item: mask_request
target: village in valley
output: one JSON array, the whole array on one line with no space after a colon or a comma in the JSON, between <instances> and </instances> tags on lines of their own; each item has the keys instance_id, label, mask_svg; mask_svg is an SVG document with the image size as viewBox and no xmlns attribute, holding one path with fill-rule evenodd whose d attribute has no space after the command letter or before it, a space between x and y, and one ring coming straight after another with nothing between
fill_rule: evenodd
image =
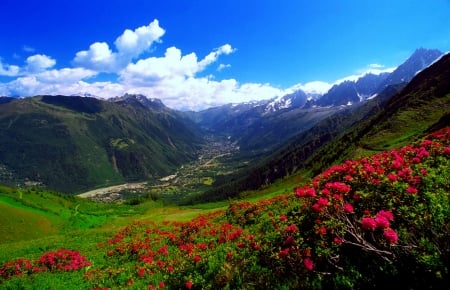
<instances>
[{"instance_id":1,"label":"village in valley","mask_svg":"<svg viewBox=\"0 0 450 290\"><path fill-rule=\"evenodd\" d=\"M160 198L171 201L177 201L189 195L197 193L208 189L213 183L216 175L224 175L233 173L236 168L236 162L232 159L239 151L239 146L228 138L224 137L207 136L205 144L198 152L198 158L194 161L180 166L177 171L170 175L142 182L134 183L129 183L97 189L77 195L78 196L101 202L121 202L142 197L151 198Z\"/></svg>"}]
</instances>

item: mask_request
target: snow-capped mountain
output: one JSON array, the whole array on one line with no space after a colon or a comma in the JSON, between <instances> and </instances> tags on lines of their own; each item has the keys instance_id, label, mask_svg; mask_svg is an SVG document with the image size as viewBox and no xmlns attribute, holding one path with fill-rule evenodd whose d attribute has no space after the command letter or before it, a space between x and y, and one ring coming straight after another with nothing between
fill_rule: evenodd
<instances>
[{"instance_id":1,"label":"snow-capped mountain","mask_svg":"<svg viewBox=\"0 0 450 290\"><path fill-rule=\"evenodd\" d=\"M324 107L335 106L350 105L364 101L372 98L389 86L403 83L407 83L419 72L427 67L442 55L442 52L438 50L431 50L420 48L415 51L404 63L399 66L391 73L384 73L377 75L371 74L367 74L356 81L345 81L342 83L335 85L315 103L318 106Z\"/></svg>"},{"instance_id":2,"label":"snow-capped mountain","mask_svg":"<svg viewBox=\"0 0 450 290\"><path fill-rule=\"evenodd\" d=\"M286 95L282 97L274 99L270 101L266 104L265 111L267 113L275 112L280 110L292 108L303 107L308 101L308 97L306 93L301 90L299 90L291 94Z\"/></svg>"}]
</instances>

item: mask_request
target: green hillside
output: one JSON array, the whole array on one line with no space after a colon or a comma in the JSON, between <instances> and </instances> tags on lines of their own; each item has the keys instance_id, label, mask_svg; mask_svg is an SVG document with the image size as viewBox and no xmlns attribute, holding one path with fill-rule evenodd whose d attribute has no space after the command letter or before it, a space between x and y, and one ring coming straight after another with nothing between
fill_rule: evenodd
<instances>
[{"instance_id":1,"label":"green hillside","mask_svg":"<svg viewBox=\"0 0 450 290\"><path fill-rule=\"evenodd\" d=\"M20 99L0 104L0 167L9 174L0 174L3 183L9 184L24 183L38 184L65 193L73 193L127 181L145 180L151 177L165 176L180 165L195 158L198 147L202 142L201 134L187 122L169 109L153 110L140 104L108 102L90 98L59 96L40 96L32 98Z\"/></svg>"}]
</instances>

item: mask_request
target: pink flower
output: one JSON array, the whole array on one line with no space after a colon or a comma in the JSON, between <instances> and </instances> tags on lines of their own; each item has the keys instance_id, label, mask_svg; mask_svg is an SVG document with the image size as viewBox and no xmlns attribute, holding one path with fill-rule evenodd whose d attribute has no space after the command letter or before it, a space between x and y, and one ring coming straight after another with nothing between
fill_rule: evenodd
<instances>
[{"instance_id":1,"label":"pink flower","mask_svg":"<svg viewBox=\"0 0 450 290\"><path fill-rule=\"evenodd\" d=\"M344 242L343 241L341 238L337 237L335 237L333 241L334 241L335 244L340 245Z\"/></svg>"},{"instance_id":2,"label":"pink flower","mask_svg":"<svg viewBox=\"0 0 450 290\"><path fill-rule=\"evenodd\" d=\"M279 254L278 252L278 256L281 260L282 259L288 255L290 251L290 249L288 248L284 248L286 249L280 250Z\"/></svg>"},{"instance_id":3,"label":"pink flower","mask_svg":"<svg viewBox=\"0 0 450 290\"><path fill-rule=\"evenodd\" d=\"M380 216L384 217L385 218L389 221L393 221L394 219L394 215L389 211L381 210L377 213L377 217Z\"/></svg>"},{"instance_id":4,"label":"pink flower","mask_svg":"<svg viewBox=\"0 0 450 290\"><path fill-rule=\"evenodd\" d=\"M312 271L314 269L314 265L313 261L309 258L305 258L303 261L305 267L308 271Z\"/></svg>"},{"instance_id":5,"label":"pink flower","mask_svg":"<svg viewBox=\"0 0 450 290\"><path fill-rule=\"evenodd\" d=\"M327 231L325 227L322 227L318 229L318 233L323 236L324 235L326 235Z\"/></svg>"},{"instance_id":6,"label":"pink flower","mask_svg":"<svg viewBox=\"0 0 450 290\"><path fill-rule=\"evenodd\" d=\"M159 284L160 289L161 288L164 288L165 286L164 280L163 282L162 280Z\"/></svg>"},{"instance_id":7,"label":"pink flower","mask_svg":"<svg viewBox=\"0 0 450 290\"><path fill-rule=\"evenodd\" d=\"M298 229L295 224L290 224L292 225L287 226L285 230L287 233L292 233L297 231Z\"/></svg>"},{"instance_id":8,"label":"pink flower","mask_svg":"<svg viewBox=\"0 0 450 290\"><path fill-rule=\"evenodd\" d=\"M413 187L414 186L409 186L407 189L407 193L412 194L417 194L418 192L417 188Z\"/></svg>"},{"instance_id":9,"label":"pink flower","mask_svg":"<svg viewBox=\"0 0 450 290\"><path fill-rule=\"evenodd\" d=\"M389 228L385 229L383 234L385 238L389 243L393 244L397 243L398 239L398 237L397 233L393 230Z\"/></svg>"},{"instance_id":10,"label":"pink flower","mask_svg":"<svg viewBox=\"0 0 450 290\"><path fill-rule=\"evenodd\" d=\"M363 229L368 230L374 230L376 227L377 226L376 223L374 219L370 217L363 217L361 221L362 227Z\"/></svg>"},{"instance_id":11,"label":"pink flower","mask_svg":"<svg viewBox=\"0 0 450 290\"><path fill-rule=\"evenodd\" d=\"M383 216L379 215L377 215L375 219L375 222L378 228L388 228L390 225L389 221Z\"/></svg>"},{"instance_id":12,"label":"pink flower","mask_svg":"<svg viewBox=\"0 0 450 290\"><path fill-rule=\"evenodd\" d=\"M394 182L398 180L398 179L397 175L391 173L387 175L387 178L392 182Z\"/></svg>"},{"instance_id":13,"label":"pink flower","mask_svg":"<svg viewBox=\"0 0 450 290\"><path fill-rule=\"evenodd\" d=\"M296 191L296 195L299 197L304 197L306 196L313 197L317 194L316 193L314 188L306 187L302 187L304 188L297 188Z\"/></svg>"},{"instance_id":14,"label":"pink flower","mask_svg":"<svg viewBox=\"0 0 450 290\"><path fill-rule=\"evenodd\" d=\"M346 203L343 207L344 211L347 213L352 213L354 212L354 208L353 207L350 203Z\"/></svg>"},{"instance_id":15,"label":"pink flower","mask_svg":"<svg viewBox=\"0 0 450 290\"><path fill-rule=\"evenodd\" d=\"M450 155L450 146L448 146L444 148L444 154L449 155Z\"/></svg>"}]
</instances>

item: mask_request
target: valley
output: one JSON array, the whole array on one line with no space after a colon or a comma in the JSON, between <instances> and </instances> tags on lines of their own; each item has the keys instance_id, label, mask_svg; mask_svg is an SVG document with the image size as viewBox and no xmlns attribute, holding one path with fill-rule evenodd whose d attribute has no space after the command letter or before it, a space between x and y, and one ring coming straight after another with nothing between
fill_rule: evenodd
<instances>
[{"instance_id":1,"label":"valley","mask_svg":"<svg viewBox=\"0 0 450 290\"><path fill-rule=\"evenodd\" d=\"M192 195L201 193L211 187L217 175L225 175L234 173L239 169L245 166L245 162L237 161L234 159L240 148L228 138L209 135L205 137L205 141L197 153L198 158L192 162L181 165L173 174L164 177L152 179L137 183L127 183L93 190L79 194L77 196L105 203L114 202L121 202L132 199L137 203L137 199L150 198L156 199L160 198L171 203L178 203Z\"/></svg>"}]
</instances>

